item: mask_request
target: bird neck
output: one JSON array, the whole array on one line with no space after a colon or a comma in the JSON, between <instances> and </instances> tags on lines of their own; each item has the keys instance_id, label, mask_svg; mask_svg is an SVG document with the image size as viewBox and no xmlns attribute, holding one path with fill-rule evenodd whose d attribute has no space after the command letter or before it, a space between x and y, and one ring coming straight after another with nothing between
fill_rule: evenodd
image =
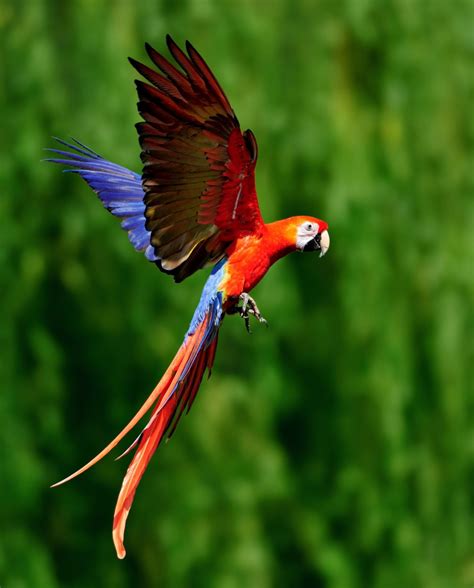
<instances>
[{"instance_id":1,"label":"bird neck","mask_svg":"<svg viewBox=\"0 0 474 588\"><path fill-rule=\"evenodd\" d=\"M271 223L265 224L265 235L264 233L265 244L272 264L281 258L292 252L296 251L296 228L292 219L288 218Z\"/></svg>"}]
</instances>

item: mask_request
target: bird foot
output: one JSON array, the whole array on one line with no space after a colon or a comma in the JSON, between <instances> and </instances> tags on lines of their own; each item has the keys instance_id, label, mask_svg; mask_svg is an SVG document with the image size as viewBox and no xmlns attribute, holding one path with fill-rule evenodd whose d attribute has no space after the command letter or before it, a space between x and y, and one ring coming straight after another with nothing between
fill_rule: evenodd
<instances>
[{"instance_id":1,"label":"bird foot","mask_svg":"<svg viewBox=\"0 0 474 588\"><path fill-rule=\"evenodd\" d=\"M244 292L238 297L242 302L242 306L237 308L237 310L243 319L248 333L251 333L250 324L250 315L254 316L260 323L265 324L268 328L268 324L266 320L262 315L255 301L249 294Z\"/></svg>"}]
</instances>

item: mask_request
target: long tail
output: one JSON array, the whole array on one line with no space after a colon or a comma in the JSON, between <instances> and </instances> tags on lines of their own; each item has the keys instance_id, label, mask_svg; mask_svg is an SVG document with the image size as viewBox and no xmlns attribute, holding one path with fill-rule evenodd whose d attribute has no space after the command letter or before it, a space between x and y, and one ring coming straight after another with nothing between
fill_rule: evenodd
<instances>
[{"instance_id":1,"label":"long tail","mask_svg":"<svg viewBox=\"0 0 474 588\"><path fill-rule=\"evenodd\" d=\"M171 437L185 409L189 411L197 393L206 367L210 372L214 360L217 344L219 328L223 318L221 294L214 288L205 288L201 300L184 341L162 378L141 408L123 430L95 457L84 466L52 487L58 486L76 477L94 465L112 450L128 432L132 429L151 407L155 405L149 421L145 428L134 442L120 457L137 447L133 458L126 472L117 501L114 514L112 535L117 554L120 559L124 558L126 553L123 542L126 522L137 487L155 450L166 433ZM217 281L217 274L213 271L206 286Z\"/></svg>"}]
</instances>

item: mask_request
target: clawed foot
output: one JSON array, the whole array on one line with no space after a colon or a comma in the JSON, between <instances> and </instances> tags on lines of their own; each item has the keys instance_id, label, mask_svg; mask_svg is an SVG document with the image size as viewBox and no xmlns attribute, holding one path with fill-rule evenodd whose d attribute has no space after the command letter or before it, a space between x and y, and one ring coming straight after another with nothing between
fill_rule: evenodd
<instances>
[{"instance_id":1,"label":"clawed foot","mask_svg":"<svg viewBox=\"0 0 474 588\"><path fill-rule=\"evenodd\" d=\"M266 319L262 315L255 301L249 294L244 292L238 297L242 302L242 306L235 306L230 312L231 314L238 312L243 319L244 319L244 323L248 333L251 333L250 324L250 315L254 316L259 322L264 324L268 326Z\"/></svg>"}]
</instances>

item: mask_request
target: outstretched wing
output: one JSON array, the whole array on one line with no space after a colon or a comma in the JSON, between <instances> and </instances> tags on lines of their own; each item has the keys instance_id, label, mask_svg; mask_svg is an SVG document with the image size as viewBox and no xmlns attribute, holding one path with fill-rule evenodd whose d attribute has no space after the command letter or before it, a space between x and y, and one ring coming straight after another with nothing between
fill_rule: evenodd
<instances>
[{"instance_id":1,"label":"outstretched wing","mask_svg":"<svg viewBox=\"0 0 474 588\"><path fill-rule=\"evenodd\" d=\"M122 220L121 225L127 232L130 241L136 250L144 252L148 260L156 262L154 248L150 245L151 233L145 229L145 205L143 201L144 193L140 175L124 167L106 160L91 149L73 138L74 143L68 143L56 137L56 141L68 149L46 149L57 156L46 160L47 161L72 167L65 171L79 174L97 194L106 209Z\"/></svg>"},{"instance_id":2,"label":"outstretched wing","mask_svg":"<svg viewBox=\"0 0 474 588\"><path fill-rule=\"evenodd\" d=\"M144 166L142 179L144 191L146 228L151 234L151 242L161 270L174 275L176 281L181 281L198 269L221 258L229 244L242 235L259 232L263 224L256 194L254 173L257 157L257 145L253 133L248 130L242 134L238 121L225 95L208 66L190 43L186 43L187 55L167 36L167 44L172 56L180 67L181 71L147 44L146 49L152 61L161 71L154 70L132 59L131 63L150 83L136 81L139 99L138 110L145 121L137 124Z\"/></svg>"}]
</instances>

